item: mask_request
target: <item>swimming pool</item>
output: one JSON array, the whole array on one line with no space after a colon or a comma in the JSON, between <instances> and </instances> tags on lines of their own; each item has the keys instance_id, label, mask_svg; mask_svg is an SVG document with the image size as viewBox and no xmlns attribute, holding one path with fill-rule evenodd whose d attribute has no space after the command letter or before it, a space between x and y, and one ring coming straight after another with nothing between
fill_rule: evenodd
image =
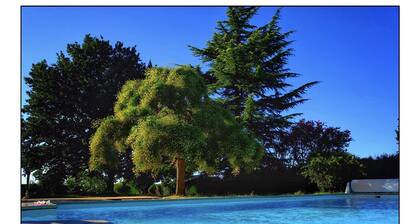
<instances>
[{"instance_id":1,"label":"swimming pool","mask_svg":"<svg viewBox=\"0 0 420 224\"><path fill-rule=\"evenodd\" d=\"M334 224L338 223L343 224L389 224L398 223L399 208L398 195L386 195L376 198L372 195L320 195L316 196L282 196L219 198L205 199L175 200L135 201L75 203L59 204L57 209L35 210L22 211L22 221L38 221L61 220L106 220L118 224L149 223L186 223L190 224L201 223L262 223L267 224L271 223L282 224L290 223L299 224Z\"/></svg>"}]
</instances>

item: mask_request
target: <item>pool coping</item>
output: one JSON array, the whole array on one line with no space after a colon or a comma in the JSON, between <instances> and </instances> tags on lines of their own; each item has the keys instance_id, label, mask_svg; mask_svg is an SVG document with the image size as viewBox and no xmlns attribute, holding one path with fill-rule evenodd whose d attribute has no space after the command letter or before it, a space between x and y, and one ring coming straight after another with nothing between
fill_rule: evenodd
<instances>
[{"instance_id":1,"label":"pool coping","mask_svg":"<svg viewBox=\"0 0 420 224\"><path fill-rule=\"evenodd\" d=\"M111 201L132 200L152 200L161 199L161 197L151 196L107 196L105 197L84 197L62 198L38 198L22 199L21 201L22 203L26 202L47 201L55 202L60 201L58 202L75 201L81 202L86 201Z\"/></svg>"},{"instance_id":2,"label":"pool coping","mask_svg":"<svg viewBox=\"0 0 420 224\"><path fill-rule=\"evenodd\" d=\"M50 198L22 199L22 203L28 202L32 202L42 200L49 200L56 204L66 204L87 203L120 202L137 202L141 201L148 202L176 201L195 200L221 199L233 199L260 198L277 197L281 198L286 197L308 197L339 196L360 196L367 195L371 196L382 195L399 195L399 193L386 194L380 193L359 193L355 194L335 193L328 194L310 194L296 195L292 194L278 195L245 195L223 196L213 196L193 197L171 198L148 196L128 196L106 197L93 197L71 198Z\"/></svg>"}]
</instances>

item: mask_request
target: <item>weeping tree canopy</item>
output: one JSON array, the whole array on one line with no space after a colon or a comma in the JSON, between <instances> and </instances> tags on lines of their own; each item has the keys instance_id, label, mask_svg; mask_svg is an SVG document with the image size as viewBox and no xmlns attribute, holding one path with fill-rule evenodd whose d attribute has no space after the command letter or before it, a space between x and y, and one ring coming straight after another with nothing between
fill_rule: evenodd
<instances>
[{"instance_id":1,"label":"weeping tree canopy","mask_svg":"<svg viewBox=\"0 0 420 224\"><path fill-rule=\"evenodd\" d=\"M152 68L147 71L145 79L128 81L121 89L114 107L114 114L100 121L90 141L90 169L97 170L116 167L118 163L118 154L132 149L133 171L137 174L147 172L158 173L160 168L179 159L185 160L186 169L190 171L202 171L210 173L215 172L222 158L226 158L236 173L242 169L248 170L258 165L259 161L263 154L263 149L259 142L244 128L238 123L232 115L217 102L208 97L205 82L199 69L188 66L180 66L173 69L165 68Z\"/></svg>"}]
</instances>

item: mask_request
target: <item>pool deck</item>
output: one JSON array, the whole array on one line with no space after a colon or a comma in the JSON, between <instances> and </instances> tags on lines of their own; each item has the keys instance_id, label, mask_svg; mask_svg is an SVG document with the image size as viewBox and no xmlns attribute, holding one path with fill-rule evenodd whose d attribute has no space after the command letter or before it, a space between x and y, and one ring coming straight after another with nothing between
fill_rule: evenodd
<instances>
[{"instance_id":1,"label":"pool deck","mask_svg":"<svg viewBox=\"0 0 420 224\"><path fill-rule=\"evenodd\" d=\"M44 201L50 200L52 202L72 202L93 201L111 201L132 200L152 200L161 199L161 197L149 196L110 196L108 197L85 197L65 198L37 198L23 199L21 200L22 204L29 202Z\"/></svg>"}]
</instances>

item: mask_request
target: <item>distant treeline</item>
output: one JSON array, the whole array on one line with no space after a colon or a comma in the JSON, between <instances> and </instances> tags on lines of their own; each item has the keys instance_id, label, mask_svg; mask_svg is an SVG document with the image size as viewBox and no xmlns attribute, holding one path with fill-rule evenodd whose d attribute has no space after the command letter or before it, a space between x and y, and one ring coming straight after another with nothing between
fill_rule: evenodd
<instances>
[{"instance_id":1,"label":"distant treeline","mask_svg":"<svg viewBox=\"0 0 420 224\"><path fill-rule=\"evenodd\" d=\"M397 154L392 154L388 155L386 154L376 157L371 157L359 159L365 168L366 175L362 178L375 179L382 179L395 178L399 178L399 153L395 153Z\"/></svg>"},{"instance_id":2,"label":"distant treeline","mask_svg":"<svg viewBox=\"0 0 420 224\"><path fill-rule=\"evenodd\" d=\"M316 184L312 183L300 174L296 168L291 168L278 171L268 170L260 171L248 174L241 174L237 176L229 176L222 178L213 176L203 175L196 176L187 181L187 189L195 188L196 194L201 196L224 195L249 195L253 194L258 195L293 194L297 192L302 193L314 193L320 191ZM399 178L399 154L395 154L387 155L385 154L380 156L363 158L359 159L364 167L364 175L351 177L349 180L358 178L367 179L378 179ZM161 190L156 195L156 191L147 191L153 184L153 180L151 177L149 181L143 180L143 183L134 184L135 191L139 194L154 195L162 196L165 193ZM53 195L41 186L37 184L32 184L31 189L32 197L45 197ZM168 184L160 187L168 189L168 195L174 192L174 185ZM72 193L83 194L82 192L71 192L68 188L66 191L54 196L61 196ZM114 192L117 194L126 195L130 195L130 188L124 192ZM21 189L23 196L26 189L26 185L22 184ZM342 190L344 191L345 186L341 186ZM93 192L87 195L96 195Z\"/></svg>"},{"instance_id":3,"label":"distant treeline","mask_svg":"<svg viewBox=\"0 0 420 224\"><path fill-rule=\"evenodd\" d=\"M279 172L266 170L253 173L236 176L232 176L222 179L218 177L214 177L202 176L189 182L189 186L196 186L198 193L202 195L225 195L236 194L240 195L245 194L256 194L260 195L279 194L292 194L297 192L308 193L313 193L321 191L317 186L301 175L300 175L298 169L293 168L289 169L285 169ZM360 178L363 179L378 179L399 178L399 154L393 154L391 155L383 155L376 157L361 158L360 160L364 168L364 175L349 177L348 180ZM344 193L345 185L340 187Z\"/></svg>"}]
</instances>

